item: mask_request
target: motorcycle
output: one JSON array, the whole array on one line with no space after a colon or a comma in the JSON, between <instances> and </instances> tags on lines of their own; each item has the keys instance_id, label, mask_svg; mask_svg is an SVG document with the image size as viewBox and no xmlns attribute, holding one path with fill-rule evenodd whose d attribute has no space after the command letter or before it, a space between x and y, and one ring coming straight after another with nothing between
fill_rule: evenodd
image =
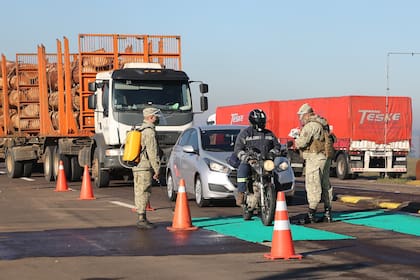
<instances>
[{"instance_id":1,"label":"motorcycle","mask_svg":"<svg viewBox=\"0 0 420 280\"><path fill-rule=\"evenodd\" d=\"M282 155L268 155L266 158L259 150L254 148L247 151L247 158L251 168L251 174L247 189L245 193L245 203L243 206L243 216L244 220L250 220L253 215L260 216L262 223L267 226L271 225L274 219L276 209L277 193L281 191L294 193L295 177L288 158Z\"/></svg>"}]
</instances>

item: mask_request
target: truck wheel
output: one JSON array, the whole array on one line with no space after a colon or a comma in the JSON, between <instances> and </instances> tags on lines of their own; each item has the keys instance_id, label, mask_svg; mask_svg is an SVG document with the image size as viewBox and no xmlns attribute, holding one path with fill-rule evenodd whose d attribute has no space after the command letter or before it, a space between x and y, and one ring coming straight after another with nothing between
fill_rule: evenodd
<instances>
[{"instance_id":1,"label":"truck wheel","mask_svg":"<svg viewBox=\"0 0 420 280\"><path fill-rule=\"evenodd\" d=\"M106 187L109 185L110 179L110 175L108 171L105 171L101 170L101 165L99 157L99 153L98 149L95 149L94 154L94 156L92 164L92 176L94 180L94 183L97 188Z\"/></svg>"},{"instance_id":2,"label":"truck wheel","mask_svg":"<svg viewBox=\"0 0 420 280\"><path fill-rule=\"evenodd\" d=\"M342 154L338 156L336 164L336 173L338 178L342 180L346 179L349 175L348 170L348 164L345 155Z\"/></svg>"},{"instance_id":3,"label":"truck wheel","mask_svg":"<svg viewBox=\"0 0 420 280\"><path fill-rule=\"evenodd\" d=\"M34 163L33 161L25 161L23 164L23 177L27 177L27 178L31 177L33 167Z\"/></svg>"},{"instance_id":4,"label":"truck wheel","mask_svg":"<svg viewBox=\"0 0 420 280\"><path fill-rule=\"evenodd\" d=\"M56 181L58 177L59 167L60 161L64 162L63 163L64 171L66 175L66 179L69 180L70 180L71 169L70 166L70 161L69 157L63 154L60 154L58 150L58 147L55 147L54 152L54 164L53 162L54 168L54 177Z\"/></svg>"},{"instance_id":5,"label":"truck wheel","mask_svg":"<svg viewBox=\"0 0 420 280\"><path fill-rule=\"evenodd\" d=\"M44 172L44 176L47 182L50 182L54 180L54 168L53 164L54 160L54 147L52 146L47 146L45 152L43 162Z\"/></svg>"},{"instance_id":6,"label":"truck wheel","mask_svg":"<svg viewBox=\"0 0 420 280\"><path fill-rule=\"evenodd\" d=\"M23 173L23 163L19 161L16 161L12 152L8 151L6 153L6 161L5 159L6 164L7 176L10 178L17 178L22 177Z\"/></svg>"},{"instance_id":7,"label":"truck wheel","mask_svg":"<svg viewBox=\"0 0 420 280\"><path fill-rule=\"evenodd\" d=\"M79 164L78 160L78 156L73 156L70 158L71 172L70 181L80 181L83 174L83 169Z\"/></svg>"}]
</instances>

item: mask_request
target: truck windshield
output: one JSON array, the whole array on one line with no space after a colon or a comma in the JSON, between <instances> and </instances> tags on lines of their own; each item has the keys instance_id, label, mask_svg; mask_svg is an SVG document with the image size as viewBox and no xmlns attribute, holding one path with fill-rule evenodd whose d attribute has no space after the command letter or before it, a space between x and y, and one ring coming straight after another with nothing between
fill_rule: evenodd
<instances>
[{"instance_id":1,"label":"truck windshield","mask_svg":"<svg viewBox=\"0 0 420 280\"><path fill-rule=\"evenodd\" d=\"M190 90L187 82L175 81L147 81L125 80L114 80L113 87L113 96L112 101L114 110L119 111L127 111L142 110L146 107L151 106L167 111L190 111L192 108Z\"/></svg>"}]
</instances>

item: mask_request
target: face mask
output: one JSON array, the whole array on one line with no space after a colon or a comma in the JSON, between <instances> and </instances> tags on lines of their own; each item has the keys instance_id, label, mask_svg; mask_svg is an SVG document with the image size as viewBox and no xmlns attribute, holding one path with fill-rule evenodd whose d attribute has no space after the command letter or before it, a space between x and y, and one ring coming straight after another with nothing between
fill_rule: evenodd
<instances>
[{"instance_id":1,"label":"face mask","mask_svg":"<svg viewBox=\"0 0 420 280\"><path fill-rule=\"evenodd\" d=\"M156 118L154 122L155 125L158 125L160 120L158 116L156 116Z\"/></svg>"}]
</instances>

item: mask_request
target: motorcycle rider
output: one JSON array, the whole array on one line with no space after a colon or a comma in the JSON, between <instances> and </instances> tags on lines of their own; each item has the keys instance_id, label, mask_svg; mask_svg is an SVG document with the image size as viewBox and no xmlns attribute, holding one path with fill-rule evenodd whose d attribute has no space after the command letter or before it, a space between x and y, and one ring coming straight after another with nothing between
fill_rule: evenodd
<instances>
[{"instance_id":1,"label":"motorcycle rider","mask_svg":"<svg viewBox=\"0 0 420 280\"><path fill-rule=\"evenodd\" d=\"M241 163L238 168L237 177L237 184L238 192L236 198L236 205L241 206L244 204L245 192L247 188L251 167L248 161L246 150L254 148L258 149L262 154L266 156L270 153L277 155L281 154L281 146L273 132L265 128L266 122L267 120L266 115L262 109L254 109L249 114L249 120L250 126L242 131L237 137L234 148L234 154L236 154Z\"/></svg>"},{"instance_id":2,"label":"motorcycle rider","mask_svg":"<svg viewBox=\"0 0 420 280\"><path fill-rule=\"evenodd\" d=\"M305 103L299 109L297 113L303 127L300 132L299 136L295 140L295 144L298 149L302 151L302 155L306 163L305 168L305 185L309 209L304 223L316 223L315 213L321 200L323 201L325 210L323 220L327 222L332 222L331 206L332 206L333 191L329 179L329 172L331 163L331 159L326 156L325 150L322 149L324 142L324 129L329 129L327 121L322 117L315 114L312 108L309 104Z\"/></svg>"}]
</instances>

